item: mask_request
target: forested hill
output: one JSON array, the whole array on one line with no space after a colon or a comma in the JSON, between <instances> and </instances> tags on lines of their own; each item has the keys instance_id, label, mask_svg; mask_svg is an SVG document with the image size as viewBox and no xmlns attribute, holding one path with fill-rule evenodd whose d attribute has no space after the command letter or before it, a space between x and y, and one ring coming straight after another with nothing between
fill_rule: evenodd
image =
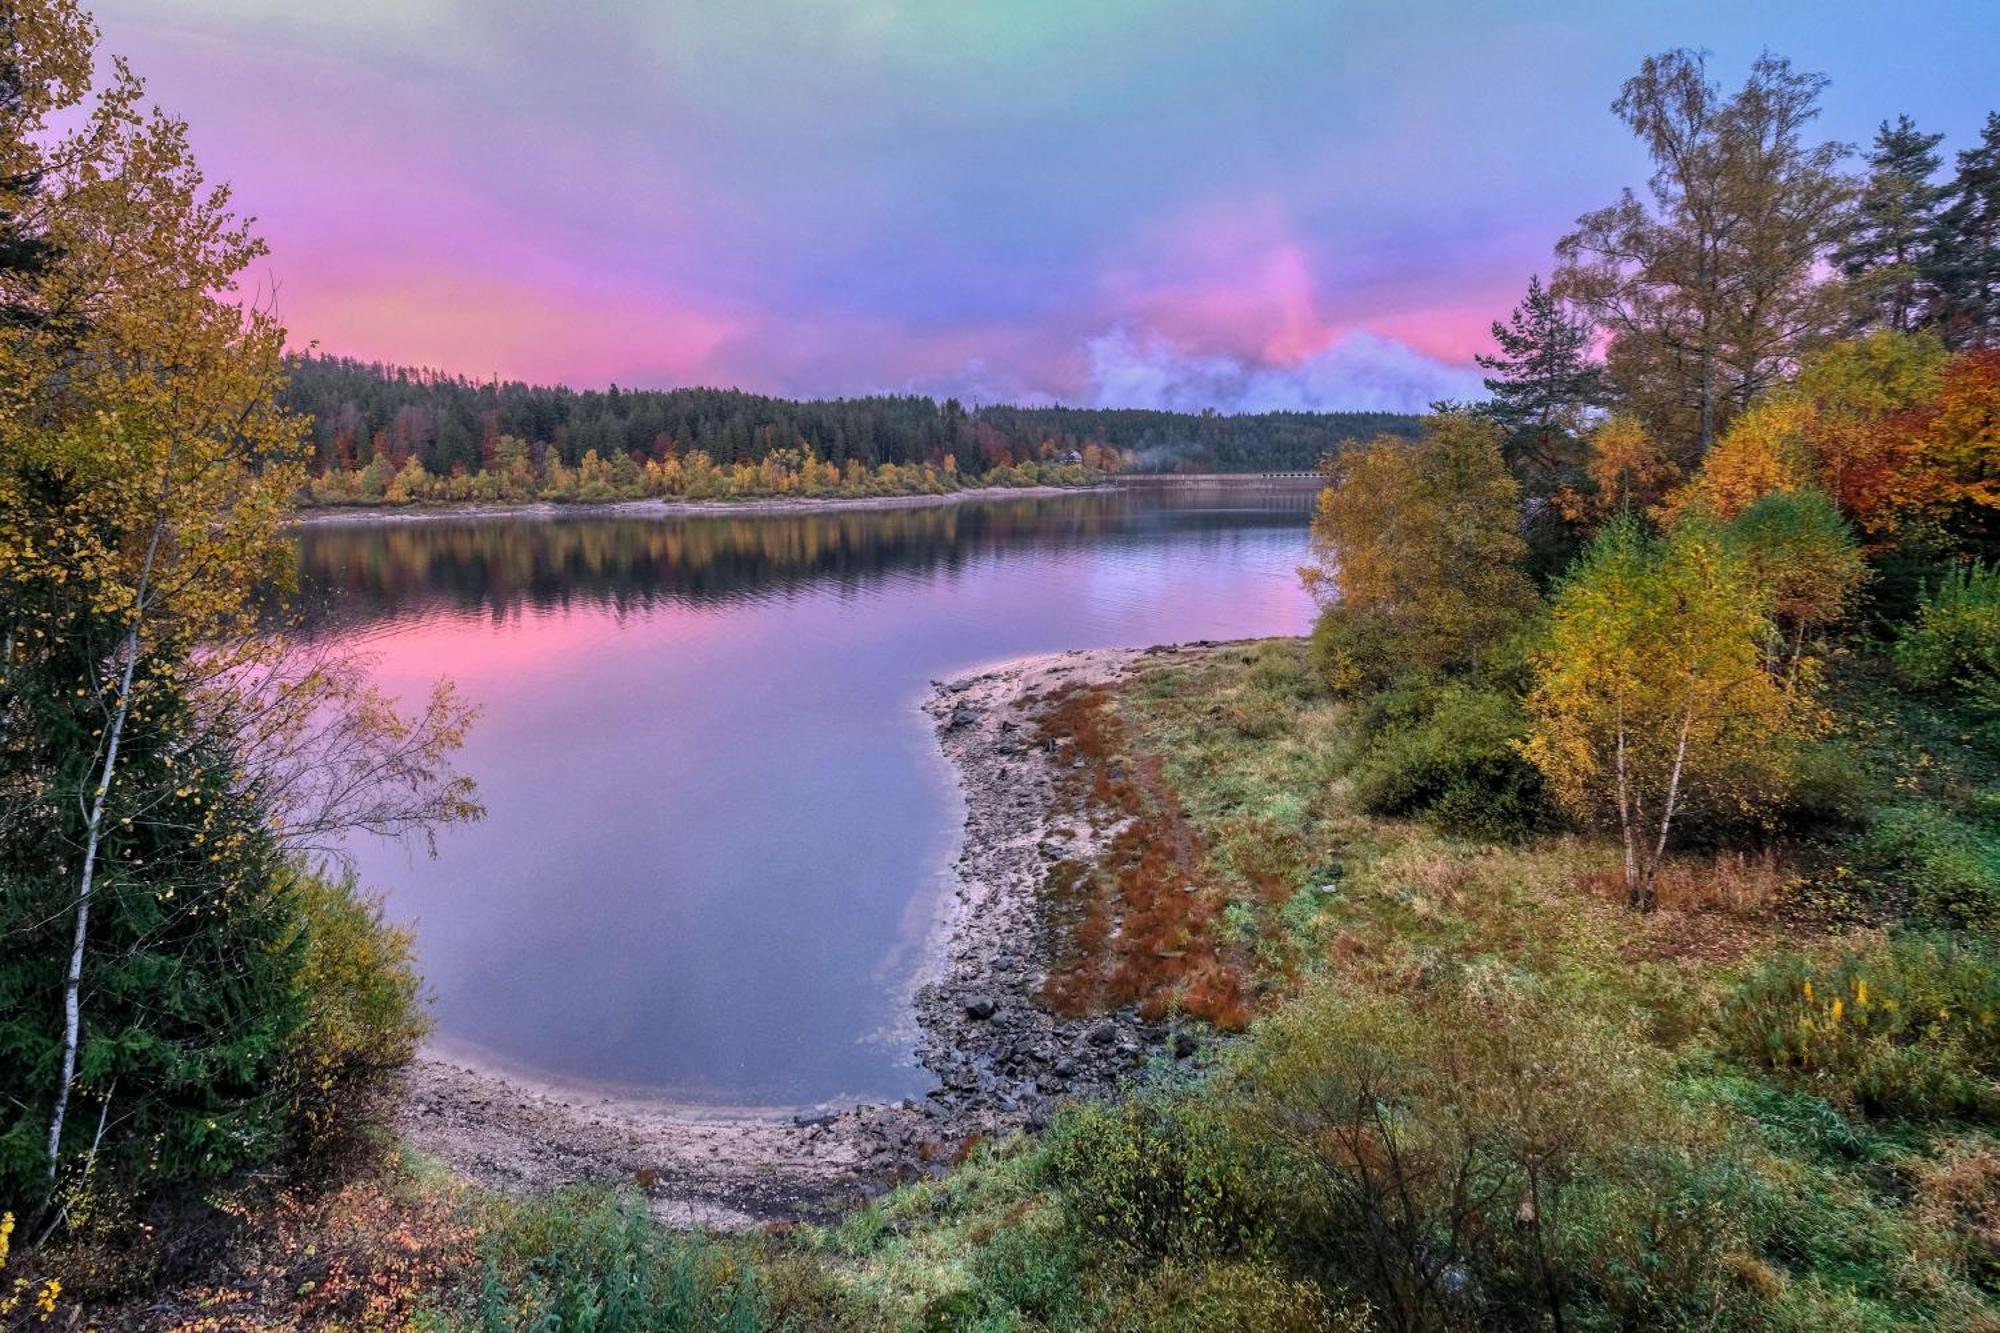
<instances>
[{"instance_id":1,"label":"forested hill","mask_svg":"<svg viewBox=\"0 0 2000 1333\"><path fill-rule=\"evenodd\" d=\"M384 455L397 464L414 457L433 475L478 471L490 460L492 441L511 435L574 466L591 450L607 460L621 454L653 458L701 450L721 464L759 462L769 451L808 444L822 460L901 464L952 458L969 475L999 464L1077 451L1091 444L1118 451L1126 468L1155 471L1303 470L1346 440L1390 433L1415 434L1417 417L1389 412L1230 414L1044 407L985 407L968 411L954 398L941 403L915 395L796 401L725 389L579 390L509 381L482 381L343 358L292 357L285 403L315 420L316 469L354 469Z\"/></svg>"}]
</instances>

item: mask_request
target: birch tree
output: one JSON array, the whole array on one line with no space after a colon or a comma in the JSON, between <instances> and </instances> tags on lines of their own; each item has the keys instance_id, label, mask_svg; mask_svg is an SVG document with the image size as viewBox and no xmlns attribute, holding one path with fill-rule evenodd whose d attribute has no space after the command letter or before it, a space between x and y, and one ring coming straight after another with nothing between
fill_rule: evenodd
<instances>
[{"instance_id":1,"label":"birch tree","mask_svg":"<svg viewBox=\"0 0 2000 1333\"><path fill-rule=\"evenodd\" d=\"M0 840L39 852L30 870L8 855L9 872L59 880L68 940L59 989L55 1069L29 1071L31 1084L48 1088L44 1140L48 1180L59 1173L88 1025L84 1004L94 922L113 834L155 817L190 862L217 862L237 848L283 846L285 807L264 797L274 775L312 767L301 755L314 739L338 739L346 748L321 757L318 799L293 801L319 839L338 833L341 819L397 832L475 813L469 792L444 765L470 715L444 694L414 720L402 719L350 673L272 674L285 649L264 632L266 615L291 578L292 554L279 532L303 478L304 423L278 407L285 335L270 306L237 285L265 249L222 188L203 179L181 121L145 107L142 81L120 60L91 97L92 26L69 0L17 0L4 10L12 46L0 134L0 211L13 257L0 270L0 552ZM199 784L170 779L175 764L199 755L206 782L225 782L238 828L214 826L215 798L191 816ZM160 791L135 791L126 776L135 744ZM128 849L119 882L141 880L146 858ZM366 803L355 796L361 779L381 780ZM215 879L218 894L240 887L227 873ZM259 768L249 746L267 748Z\"/></svg>"},{"instance_id":2,"label":"birch tree","mask_svg":"<svg viewBox=\"0 0 2000 1333\"><path fill-rule=\"evenodd\" d=\"M1654 909L1658 874L1679 821L1693 803L1747 815L1764 806L1785 789L1788 745L1811 730L1817 716L1806 692L1810 672L1779 676L1765 669L1764 648L1773 632L1765 592L1716 524L1690 517L1665 538L1650 537L1629 515L1610 523L1563 585L1552 608L1545 641L1534 657L1537 680L1527 702L1535 725L1523 748L1562 800L1581 816L1608 824L1620 837L1627 902L1643 912Z\"/></svg>"}]
</instances>

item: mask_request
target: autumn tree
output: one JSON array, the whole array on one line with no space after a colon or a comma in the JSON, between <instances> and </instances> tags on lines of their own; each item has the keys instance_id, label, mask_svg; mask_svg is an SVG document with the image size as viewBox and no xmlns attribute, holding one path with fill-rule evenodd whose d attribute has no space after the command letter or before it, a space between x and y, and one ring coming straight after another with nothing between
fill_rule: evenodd
<instances>
[{"instance_id":1,"label":"autumn tree","mask_svg":"<svg viewBox=\"0 0 2000 1333\"><path fill-rule=\"evenodd\" d=\"M19 312L0 337L0 668L0 900L4 902L0 1019L18 1078L0 1120L0 1182L17 1186L31 1136L49 1187L65 1161L98 1162L100 1141L188 1115L179 1169L200 1175L251 1151L216 1101L259 1097L258 1070L288 1019L271 968L281 968L284 905L271 892L286 846L281 811L263 799L239 730L260 705L238 687L283 657L282 641L263 632L270 594L286 585L292 554L278 532L302 477L302 423L278 406L284 333L266 307L241 298L235 282L263 248L193 161L182 122L142 108L143 85L121 61L90 99L93 28L70 0L23 0L7 8L14 40L13 114L0 129L0 208L38 247L39 262L0 269L0 304ZM292 682L350 724L360 745L315 761L381 776L380 797L447 820L473 814L468 788L444 766L467 715L446 692L409 720L362 687L337 692ZM80 1127L69 1112L80 1090L95 1113Z\"/></svg>"},{"instance_id":2,"label":"autumn tree","mask_svg":"<svg viewBox=\"0 0 2000 1333\"><path fill-rule=\"evenodd\" d=\"M1940 452L1926 444L1927 425L1945 381L1947 357L1941 342L1928 333L1905 335L1883 330L1859 339L1830 344L1807 359L1795 381L1771 392L1738 417L1688 482L1668 497L1663 511L1670 516L1696 504L1726 521L1769 494L1813 489L1824 492L1872 541L1880 544L1942 504L1950 487Z\"/></svg>"},{"instance_id":3,"label":"autumn tree","mask_svg":"<svg viewBox=\"0 0 2000 1333\"><path fill-rule=\"evenodd\" d=\"M1748 813L1767 805L1786 785L1787 742L1807 734L1816 717L1800 677L1781 677L1766 669L1764 647L1774 633L1766 592L1718 525L1704 518L1686 520L1662 538L1647 534L1636 518L1624 516L1609 524L1559 589L1534 664L1537 679L1527 701L1534 727L1523 748L1561 800L1580 816L1609 823L1621 838L1626 899L1640 911L1655 907L1657 878L1678 821L1692 804Z\"/></svg>"},{"instance_id":4,"label":"autumn tree","mask_svg":"<svg viewBox=\"0 0 2000 1333\"><path fill-rule=\"evenodd\" d=\"M1504 451L1511 465L1528 465L1545 474L1562 466L1567 450L1580 433L1587 412L1601 401L1601 368L1590 359L1591 331L1587 322L1576 318L1536 275L1531 278L1526 296L1504 323L1495 320L1490 329L1498 351L1474 357L1480 367L1491 372L1483 381L1492 401L1481 409L1505 431Z\"/></svg>"},{"instance_id":5,"label":"autumn tree","mask_svg":"<svg viewBox=\"0 0 2000 1333\"><path fill-rule=\"evenodd\" d=\"M1837 170L1845 148L1806 138L1826 81L1768 53L1758 57L1744 86L1726 98L1696 51L1676 50L1645 59L1639 73L1626 82L1613 108L1645 145L1656 167L1648 183L1650 206L1629 190L1612 206L1586 215L1560 242L1553 292L1583 310L1607 338L1606 377L1619 406L1638 416L1684 467L1692 466L1752 398L1786 374L1801 353L1839 324L1844 306L1840 292L1818 279L1844 229L1848 185Z\"/></svg>"},{"instance_id":6,"label":"autumn tree","mask_svg":"<svg viewBox=\"0 0 2000 1333\"><path fill-rule=\"evenodd\" d=\"M1942 164L1937 149L1943 135L1920 132L1908 116L1899 116L1895 123L1883 122L1867 156L1868 174L1856 200L1848 230L1832 257L1854 292L1857 329L1886 328L1900 333L1914 330L1924 318L1929 301L1926 282L1936 241L1938 214L1944 191L1932 181Z\"/></svg>"},{"instance_id":7,"label":"autumn tree","mask_svg":"<svg viewBox=\"0 0 2000 1333\"><path fill-rule=\"evenodd\" d=\"M1417 443L1387 436L1332 458L1311 531L1316 564L1302 571L1308 587L1325 602L1317 636L1322 663L1336 687L1350 690L1404 671L1476 670L1537 603L1533 585L1524 571L1520 487L1503 463L1498 425L1469 413L1448 413L1430 417Z\"/></svg>"},{"instance_id":8,"label":"autumn tree","mask_svg":"<svg viewBox=\"0 0 2000 1333\"><path fill-rule=\"evenodd\" d=\"M1767 600L1775 632L1767 645L1767 665L1794 680L1804 667L1816 638L1844 619L1869 574L1850 526L1830 498L1816 488L1802 487L1768 493L1747 506L1725 529L1752 579Z\"/></svg>"},{"instance_id":9,"label":"autumn tree","mask_svg":"<svg viewBox=\"0 0 2000 1333\"><path fill-rule=\"evenodd\" d=\"M1587 531L1614 514L1646 512L1658 503L1681 474L1680 468L1638 418L1616 414L1599 423L1587 439L1584 471L1589 484L1587 493L1568 486L1558 491L1553 500L1568 521Z\"/></svg>"}]
</instances>

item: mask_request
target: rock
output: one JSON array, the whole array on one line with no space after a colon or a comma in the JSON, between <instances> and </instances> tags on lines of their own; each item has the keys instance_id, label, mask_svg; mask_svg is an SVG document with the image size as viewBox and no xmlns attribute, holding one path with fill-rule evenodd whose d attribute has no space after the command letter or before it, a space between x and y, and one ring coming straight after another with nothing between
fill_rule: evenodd
<instances>
[{"instance_id":1,"label":"rock","mask_svg":"<svg viewBox=\"0 0 2000 1333\"><path fill-rule=\"evenodd\" d=\"M1111 1045L1118 1040L1120 1033L1117 1024L1105 1019L1090 1028L1086 1035L1086 1040L1091 1044L1102 1047Z\"/></svg>"},{"instance_id":2,"label":"rock","mask_svg":"<svg viewBox=\"0 0 2000 1333\"><path fill-rule=\"evenodd\" d=\"M968 998L963 1005L964 1012L968 1018L976 1020L992 1019L997 1007L996 1003L992 998L984 996Z\"/></svg>"},{"instance_id":3,"label":"rock","mask_svg":"<svg viewBox=\"0 0 2000 1333\"><path fill-rule=\"evenodd\" d=\"M1067 1057L1056 1059L1052 1066L1052 1071L1057 1077L1065 1079L1073 1076L1076 1071L1075 1061Z\"/></svg>"},{"instance_id":4,"label":"rock","mask_svg":"<svg viewBox=\"0 0 2000 1333\"><path fill-rule=\"evenodd\" d=\"M959 729L977 722L978 714L972 709L962 706L952 710L947 723L949 729Z\"/></svg>"},{"instance_id":5,"label":"rock","mask_svg":"<svg viewBox=\"0 0 2000 1333\"><path fill-rule=\"evenodd\" d=\"M1193 1055L1199 1046L1193 1034L1182 1030L1176 1030L1171 1035L1168 1042L1169 1051L1176 1060L1185 1059Z\"/></svg>"}]
</instances>

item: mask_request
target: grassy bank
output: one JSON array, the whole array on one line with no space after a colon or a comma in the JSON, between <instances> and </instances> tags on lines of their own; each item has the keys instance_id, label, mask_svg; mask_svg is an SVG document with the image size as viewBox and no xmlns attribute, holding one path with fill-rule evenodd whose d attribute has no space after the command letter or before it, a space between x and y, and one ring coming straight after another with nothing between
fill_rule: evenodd
<instances>
[{"instance_id":1,"label":"grassy bank","mask_svg":"<svg viewBox=\"0 0 2000 1333\"><path fill-rule=\"evenodd\" d=\"M268 1200L228 1271L180 1288L175 1313L201 1327L1008 1329L1651 1327L1858 1329L1994 1327L2000 1259L2000 1171L1992 1072L2000 973L1973 932L1894 929L1911 904L1867 887L1908 825L1990 838L1991 758L1950 716L1893 693L1862 663L1837 680L1848 803L1871 812L1810 842L1777 840L1763 853L1688 853L1664 876L1657 913L1626 909L1611 848L1558 832L1507 844L1471 842L1359 808L1355 708L1322 692L1301 641L1272 641L1049 697L1042 725L1109 837L1095 865L1056 860L1048 879L1052 1004L1161 1007L1202 1044L1192 1061L1165 1058L1124 1103L1070 1108L1041 1137L965 1146L962 1163L829 1226L708 1239L662 1229L644 1213L644 1183L518 1202L477 1193L405 1161L313 1203Z\"/></svg>"}]
</instances>

